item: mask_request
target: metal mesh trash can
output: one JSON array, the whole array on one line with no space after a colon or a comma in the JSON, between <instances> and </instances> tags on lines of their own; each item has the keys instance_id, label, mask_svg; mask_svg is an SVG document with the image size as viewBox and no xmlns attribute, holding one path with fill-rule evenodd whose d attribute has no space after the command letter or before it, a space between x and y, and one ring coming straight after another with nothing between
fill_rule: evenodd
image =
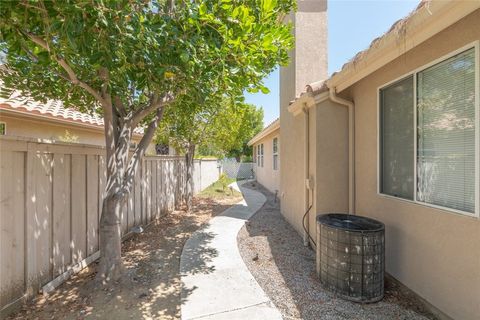
<instances>
[{"instance_id":1,"label":"metal mesh trash can","mask_svg":"<svg viewBox=\"0 0 480 320\"><path fill-rule=\"evenodd\" d=\"M384 253L385 244L384 237L385 228L383 223L370 218L354 215L332 213L317 216L317 252L316 257L317 271L320 281L325 288L334 292L343 298L351 301L368 303L382 300L384 293L384 268L385 264Z\"/></svg>"}]
</instances>

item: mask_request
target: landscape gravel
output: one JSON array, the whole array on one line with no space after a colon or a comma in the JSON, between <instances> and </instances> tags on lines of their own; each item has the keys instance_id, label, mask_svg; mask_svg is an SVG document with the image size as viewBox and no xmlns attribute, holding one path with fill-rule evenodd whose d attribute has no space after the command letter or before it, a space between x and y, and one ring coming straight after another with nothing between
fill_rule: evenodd
<instances>
[{"instance_id":1,"label":"landscape gravel","mask_svg":"<svg viewBox=\"0 0 480 320\"><path fill-rule=\"evenodd\" d=\"M267 202L246 224L239 233L237 239L240 252L248 268L260 285L276 306L281 312L284 319L422 319L436 319L433 315L427 311L423 304L416 300L414 295L407 292L394 283L387 282L384 299L380 302L369 304L354 303L338 298L332 293L323 289L315 273L315 254L313 250L304 246L301 237L285 220L280 212L279 200L271 193L257 183L252 182L245 186L261 192L267 197Z\"/></svg>"}]
</instances>

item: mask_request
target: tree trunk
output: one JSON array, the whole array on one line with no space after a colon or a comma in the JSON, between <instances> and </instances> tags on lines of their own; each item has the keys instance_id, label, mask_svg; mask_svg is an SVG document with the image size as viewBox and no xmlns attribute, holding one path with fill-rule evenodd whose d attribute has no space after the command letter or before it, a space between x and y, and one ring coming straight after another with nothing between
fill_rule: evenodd
<instances>
[{"instance_id":1,"label":"tree trunk","mask_svg":"<svg viewBox=\"0 0 480 320\"><path fill-rule=\"evenodd\" d=\"M128 122L124 122L123 127L119 127L113 124L112 117L105 116L107 163L107 180L106 195L103 202L100 223L100 251L101 255L99 269L97 274L97 278L105 283L111 281L119 280L123 271L123 264L121 256L121 214L126 200L133 187L136 172L147 148L153 137L159 122L163 115L163 106L156 110L156 115L149 125L144 135L129 160L129 149L133 128L132 124ZM112 132L119 132L114 139Z\"/></svg>"},{"instance_id":2,"label":"tree trunk","mask_svg":"<svg viewBox=\"0 0 480 320\"><path fill-rule=\"evenodd\" d=\"M121 213L125 196L123 196L121 192L117 191L107 195L103 201L101 218L100 223L100 251L102 255L100 262L98 273L98 278L104 282L115 281L119 280L123 271L123 263L121 257Z\"/></svg>"},{"instance_id":3,"label":"tree trunk","mask_svg":"<svg viewBox=\"0 0 480 320\"><path fill-rule=\"evenodd\" d=\"M187 152L185 157L186 161L186 201L187 211L190 211L192 209L193 197L194 183L193 178L194 156L196 145L194 144L189 144Z\"/></svg>"}]
</instances>

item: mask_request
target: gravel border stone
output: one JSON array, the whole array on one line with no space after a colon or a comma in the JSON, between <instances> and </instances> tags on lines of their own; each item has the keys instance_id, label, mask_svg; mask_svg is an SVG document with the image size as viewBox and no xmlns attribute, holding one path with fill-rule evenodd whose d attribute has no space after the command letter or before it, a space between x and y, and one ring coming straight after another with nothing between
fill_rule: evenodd
<instances>
[{"instance_id":1,"label":"gravel border stone","mask_svg":"<svg viewBox=\"0 0 480 320\"><path fill-rule=\"evenodd\" d=\"M366 304L355 303L340 299L330 292L323 289L316 275L315 268L315 254L313 250L303 246L301 237L284 219L280 212L280 205L275 196L257 183L252 182L243 186L259 191L265 195L267 200L263 207L248 221L238 234L237 241L241 255L251 273L266 293L281 312L284 319L409 319L436 319L420 302L415 300L415 295L407 295L395 285L387 282L384 299L378 303Z\"/></svg>"}]
</instances>

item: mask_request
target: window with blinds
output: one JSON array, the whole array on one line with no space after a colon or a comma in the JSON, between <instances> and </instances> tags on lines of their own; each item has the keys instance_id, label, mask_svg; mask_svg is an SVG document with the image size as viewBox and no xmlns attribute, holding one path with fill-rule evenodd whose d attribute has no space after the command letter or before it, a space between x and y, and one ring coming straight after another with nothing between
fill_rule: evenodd
<instances>
[{"instance_id":1,"label":"window with blinds","mask_svg":"<svg viewBox=\"0 0 480 320\"><path fill-rule=\"evenodd\" d=\"M475 48L472 48L405 78L380 90L380 113L379 142L380 146L379 189L381 193L435 206L447 208L470 214L476 213L476 199L478 192L475 179L476 173L478 143L476 139L478 106L476 99L476 74L478 67L475 63Z\"/></svg>"},{"instance_id":2,"label":"window with blinds","mask_svg":"<svg viewBox=\"0 0 480 320\"><path fill-rule=\"evenodd\" d=\"M475 50L471 49L418 73L417 78L417 126L417 200L427 203L474 213L475 209Z\"/></svg>"}]
</instances>

